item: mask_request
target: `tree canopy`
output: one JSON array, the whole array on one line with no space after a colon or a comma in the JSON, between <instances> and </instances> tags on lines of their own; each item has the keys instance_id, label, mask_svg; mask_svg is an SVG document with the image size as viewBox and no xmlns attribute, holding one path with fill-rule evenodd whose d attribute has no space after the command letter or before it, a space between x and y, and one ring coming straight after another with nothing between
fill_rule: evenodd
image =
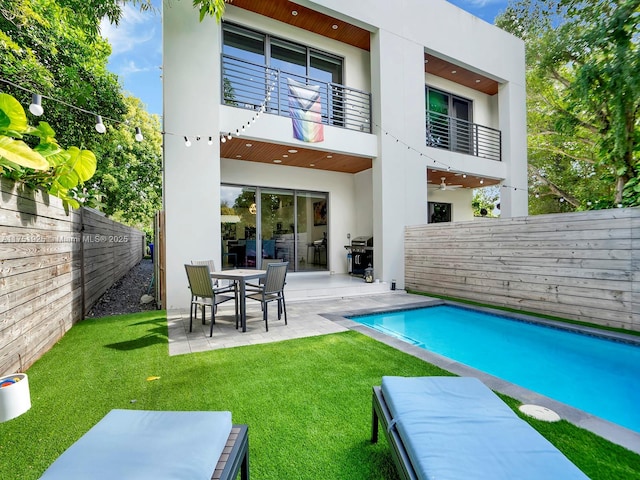
<instances>
[{"instance_id":1,"label":"tree canopy","mask_svg":"<svg viewBox=\"0 0 640 480\"><path fill-rule=\"evenodd\" d=\"M496 25L524 39L527 51L528 130L529 134L529 174L531 188L535 194L530 201L530 213L545 213L610 207L620 205L631 206L640 205L640 100L640 0L621 0L614 2L607 0L514 0L496 21Z\"/></svg>"},{"instance_id":2,"label":"tree canopy","mask_svg":"<svg viewBox=\"0 0 640 480\"><path fill-rule=\"evenodd\" d=\"M98 33L100 21L105 16L116 24L122 15L123 2L116 0L4 0L0 9L0 90L16 98L23 105L30 105L32 92L42 95L43 116L39 117L26 113L30 123L43 122L57 132L56 141L63 145L77 145L81 151L91 151L96 155L95 177L87 178L64 191L59 190L49 173L26 168L5 168L3 174L33 186L42 186L72 203L80 202L103 209L108 215L120 215L120 220L151 230L153 212L161 208L161 146L159 118L148 115L138 100L126 97L117 77L106 68L112 47ZM94 114L102 115L107 132L101 136L95 129L96 119ZM151 9L151 0L128 0L144 10ZM136 126L141 129L145 140L139 143L133 140ZM31 135L30 147L36 146L37 140Z\"/></svg>"}]
</instances>

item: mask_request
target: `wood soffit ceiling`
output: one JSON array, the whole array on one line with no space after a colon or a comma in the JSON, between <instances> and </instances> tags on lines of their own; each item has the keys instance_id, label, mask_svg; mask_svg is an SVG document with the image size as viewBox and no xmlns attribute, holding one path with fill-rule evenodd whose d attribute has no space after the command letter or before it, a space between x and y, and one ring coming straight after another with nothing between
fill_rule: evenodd
<instances>
[{"instance_id":1,"label":"wood soffit ceiling","mask_svg":"<svg viewBox=\"0 0 640 480\"><path fill-rule=\"evenodd\" d=\"M231 5L289 24L314 33L369 51L370 47L370 35L369 31L292 2L288 0L232 0Z\"/></svg>"},{"instance_id":2,"label":"wood soffit ceiling","mask_svg":"<svg viewBox=\"0 0 640 480\"><path fill-rule=\"evenodd\" d=\"M466 174L466 178L462 173L432 169L429 167L427 175L427 182L429 186L440 186L442 177L444 177L447 186L454 185L461 185L461 188L479 188L501 184L500 181L495 179L484 177L479 177L475 175Z\"/></svg>"},{"instance_id":3,"label":"wood soffit ceiling","mask_svg":"<svg viewBox=\"0 0 640 480\"><path fill-rule=\"evenodd\" d=\"M494 95L498 93L498 82L459 66L429 54L425 54L425 72L435 75L484 93L490 95Z\"/></svg>"},{"instance_id":4,"label":"wood soffit ceiling","mask_svg":"<svg viewBox=\"0 0 640 480\"><path fill-rule=\"evenodd\" d=\"M221 144L221 157L225 158L263 163L331 171L346 173L356 173L372 168L372 160L368 158L316 150L297 146L289 146L253 140L241 137L233 137L233 139ZM281 162L273 162L277 159Z\"/></svg>"}]
</instances>

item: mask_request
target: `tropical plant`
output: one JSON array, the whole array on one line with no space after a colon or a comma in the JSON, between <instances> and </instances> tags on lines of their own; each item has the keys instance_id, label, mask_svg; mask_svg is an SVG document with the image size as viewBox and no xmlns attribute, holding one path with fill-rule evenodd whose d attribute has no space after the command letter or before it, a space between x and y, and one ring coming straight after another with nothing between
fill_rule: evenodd
<instances>
[{"instance_id":1,"label":"tropical plant","mask_svg":"<svg viewBox=\"0 0 640 480\"><path fill-rule=\"evenodd\" d=\"M65 203L77 208L79 204L76 189L92 177L96 169L96 156L90 151L71 146L65 150L57 143L54 130L45 122L40 122L38 127L29 126L23 106L13 96L0 92L0 173L33 187L44 187L52 194L62 199ZM36 144L32 148L25 140Z\"/></svg>"}]
</instances>

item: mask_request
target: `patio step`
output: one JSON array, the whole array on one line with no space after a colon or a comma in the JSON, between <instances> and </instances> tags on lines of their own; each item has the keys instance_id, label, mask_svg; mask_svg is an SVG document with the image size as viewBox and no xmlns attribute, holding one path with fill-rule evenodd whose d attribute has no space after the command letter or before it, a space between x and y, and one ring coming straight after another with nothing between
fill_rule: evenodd
<instances>
[{"instance_id":1,"label":"patio step","mask_svg":"<svg viewBox=\"0 0 640 480\"><path fill-rule=\"evenodd\" d=\"M381 281L378 283L366 283L363 278L344 274L332 275L327 272L322 272L318 273L292 273L287 275L287 284L285 288L286 300L291 301L310 300L324 298L339 298L349 296L355 296L370 295L384 293L388 293L391 288L390 283Z\"/></svg>"}]
</instances>

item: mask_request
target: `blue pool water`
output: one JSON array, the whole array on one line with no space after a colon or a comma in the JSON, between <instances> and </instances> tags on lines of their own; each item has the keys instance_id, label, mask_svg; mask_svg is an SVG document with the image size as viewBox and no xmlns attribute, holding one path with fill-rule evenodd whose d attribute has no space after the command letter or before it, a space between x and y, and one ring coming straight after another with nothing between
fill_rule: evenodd
<instances>
[{"instance_id":1,"label":"blue pool water","mask_svg":"<svg viewBox=\"0 0 640 480\"><path fill-rule=\"evenodd\" d=\"M500 316L447 305L364 316L352 317L353 320L431 351L628 428L640 433L640 346L570 332L559 329L513 320Z\"/></svg>"}]
</instances>

